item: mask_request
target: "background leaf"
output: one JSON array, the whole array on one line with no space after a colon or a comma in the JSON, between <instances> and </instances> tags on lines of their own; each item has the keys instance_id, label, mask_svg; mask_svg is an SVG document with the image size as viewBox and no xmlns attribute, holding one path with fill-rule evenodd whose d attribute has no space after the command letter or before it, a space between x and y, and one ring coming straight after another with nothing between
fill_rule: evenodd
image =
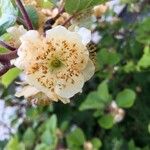
<instances>
[{"instance_id":1,"label":"background leaf","mask_svg":"<svg viewBox=\"0 0 150 150\"><path fill-rule=\"evenodd\" d=\"M108 114L109 115L105 115L101 117L98 121L99 125L103 128L105 129L109 129L113 127L114 121L113 116Z\"/></svg>"},{"instance_id":2,"label":"background leaf","mask_svg":"<svg viewBox=\"0 0 150 150\"><path fill-rule=\"evenodd\" d=\"M81 110L94 109L99 109L102 108L100 109L104 108L104 105L97 93L98 92L91 92L86 99L81 105L79 109Z\"/></svg>"},{"instance_id":3,"label":"background leaf","mask_svg":"<svg viewBox=\"0 0 150 150\"><path fill-rule=\"evenodd\" d=\"M34 143L34 141L36 137L36 136L32 128L28 128L24 134L23 137L23 141L25 144L26 149L31 149Z\"/></svg>"},{"instance_id":4,"label":"background leaf","mask_svg":"<svg viewBox=\"0 0 150 150\"><path fill-rule=\"evenodd\" d=\"M98 95L103 102L109 102L111 99L111 97L109 93L108 88L107 80L105 81L103 81L98 87L98 92L97 90L98 94Z\"/></svg>"},{"instance_id":5,"label":"background leaf","mask_svg":"<svg viewBox=\"0 0 150 150\"><path fill-rule=\"evenodd\" d=\"M98 52L97 57L98 62L100 66L107 65L113 65L117 64L120 60L120 55L118 53L114 52L109 52L108 50L104 49L102 49L102 50Z\"/></svg>"},{"instance_id":6,"label":"background leaf","mask_svg":"<svg viewBox=\"0 0 150 150\"><path fill-rule=\"evenodd\" d=\"M129 89L126 89L121 92L119 93L118 94L116 98L116 101L119 107L128 108L132 106L135 100L136 96L135 92L133 90Z\"/></svg>"},{"instance_id":7,"label":"background leaf","mask_svg":"<svg viewBox=\"0 0 150 150\"><path fill-rule=\"evenodd\" d=\"M6 87L8 87L18 76L21 72L18 68L13 68L11 69L1 77L1 83Z\"/></svg>"},{"instance_id":8,"label":"background leaf","mask_svg":"<svg viewBox=\"0 0 150 150\"><path fill-rule=\"evenodd\" d=\"M13 5L11 1L12 0L1 0L0 3L1 16L0 19L0 35L4 34L6 31L6 29L13 25L14 25L15 21L16 23L16 18L18 14L18 11L17 10Z\"/></svg>"},{"instance_id":9,"label":"background leaf","mask_svg":"<svg viewBox=\"0 0 150 150\"><path fill-rule=\"evenodd\" d=\"M38 28L38 24L39 18L37 12L37 10L32 6L28 5L25 7L31 21L35 29Z\"/></svg>"},{"instance_id":10,"label":"background leaf","mask_svg":"<svg viewBox=\"0 0 150 150\"><path fill-rule=\"evenodd\" d=\"M70 14L78 13L84 10L86 10L93 7L94 6L102 3L106 0L66 0L65 3L65 10Z\"/></svg>"},{"instance_id":11,"label":"background leaf","mask_svg":"<svg viewBox=\"0 0 150 150\"><path fill-rule=\"evenodd\" d=\"M67 140L67 141L69 148L74 149L76 147L78 147L84 144L85 140L84 134L82 130L80 128L76 128L76 129L69 134L68 133Z\"/></svg>"},{"instance_id":12,"label":"background leaf","mask_svg":"<svg viewBox=\"0 0 150 150\"><path fill-rule=\"evenodd\" d=\"M78 8L79 8L80 0L66 0L65 5L65 9L68 13L72 14L76 12L77 12Z\"/></svg>"}]
</instances>

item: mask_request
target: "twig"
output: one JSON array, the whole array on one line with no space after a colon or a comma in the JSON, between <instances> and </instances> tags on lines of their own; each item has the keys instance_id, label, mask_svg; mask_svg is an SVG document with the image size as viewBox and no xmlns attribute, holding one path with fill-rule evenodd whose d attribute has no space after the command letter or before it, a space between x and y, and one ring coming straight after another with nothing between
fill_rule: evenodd
<instances>
[{"instance_id":1,"label":"twig","mask_svg":"<svg viewBox=\"0 0 150 150\"><path fill-rule=\"evenodd\" d=\"M62 10L61 8L57 15L52 19L57 20L64 11L65 10L63 6Z\"/></svg>"},{"instance_id":2,"label":"twig","mask_svg":"<svg viewBox=\"0 0 150 150\"><path fill-rule=\"evenodd\" d=\"M44 37L46 35L45 32L50 29L51 29L55 22L61 15L64 11L64 7L62 8L61 8L57 15L53 18L48 19L45 23L44 26L43 31L44 29Z\"/></svg>"},{"instance_id":3,"label":"twig","mask_svg":"<svg viewBox=\"0 0 150 150\"><path fill-rule=\"evenodd\" d=\"M74 17L74 15L70 16L62 25L62 26L66 26Z\"/></svg>"},{"instance_id":4,"label":"twig","mask_svg":"<svg viewBox=\"0 0 150 150\"><path fill-rule=\"evenodd\" d=\"M5 64L1 70L0 68L0 76L4 75L8 70L14 67L13 65L9 64Z\"/></svg>"},{"instance_id":5,"label":"twig","mask_svg":"<svg viewBox=\"0 0 150 150\"><path fill-rule=\"evenodd\" d=\"M17 56L17 50L11 52L10 53L2 54L0 56L0 61L5 62L7 62L11 60L11 59L15 59Z\"/></svg>"},{"instance_id":6,"label":"twig","mask_svg":"<svg viewBox=\"0 0 150 150\"><path fill-rule=\"evenodd\" d=\"M16 4L18 7L26 23L29 30L33 30L33 26L31 21L28 15L26 10L21 1L22 0L16 0Z\"/></svg>"},{"instance_id":7,"label":"twig","mask_svg":"<svg viewBox=\"0 0 150 150\"><path fill-rule=\"evenodd\" d=\"M3 41L0 40L0 45L9 50L14 51L17 49L9 45Z\"/></svg>"}]
</instances>

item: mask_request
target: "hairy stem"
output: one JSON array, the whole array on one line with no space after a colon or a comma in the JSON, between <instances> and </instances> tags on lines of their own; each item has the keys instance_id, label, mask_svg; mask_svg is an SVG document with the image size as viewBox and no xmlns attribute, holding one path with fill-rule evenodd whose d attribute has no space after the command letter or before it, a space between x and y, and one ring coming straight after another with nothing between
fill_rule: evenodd
<instances>
[{"instance_id":1,"label":"hairy stem","mask_svg":"<svg viewBox=\"0 0 150 150\"><path fill-rule=\"evenodd\" d=\"M9 45L3 41L0 40L0 45L9 50L14 51L17 49Z\"/></svg>"},{"instance_id":2,"label":"hairy stem","mask_svg":"<svg viewBox=\"0 0 150 150\"><path fill-rule=\"evenodd\" d=\"M16 4L18 7L27 25L28 29L29 30L33 30L33 26L31 21L28 15L26 10L21 1L22 0L16 0Z\"/></svg>"}]
</instances>

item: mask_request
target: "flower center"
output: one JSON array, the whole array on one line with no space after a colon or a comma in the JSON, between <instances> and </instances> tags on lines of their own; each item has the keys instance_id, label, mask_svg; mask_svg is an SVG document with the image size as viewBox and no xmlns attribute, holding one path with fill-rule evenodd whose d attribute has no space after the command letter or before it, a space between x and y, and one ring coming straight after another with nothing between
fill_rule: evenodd
<instances>
[{"instance_id":1,"label":"flower center","mask_svg":"<svg viewBox=\"0 0 150 150\"><path fill-rule=\"evenodd\" d=\"M53 69L61 67L62 63L59 59L55 58L50 62L50 65Z\"/></svg>"}]
</instances>

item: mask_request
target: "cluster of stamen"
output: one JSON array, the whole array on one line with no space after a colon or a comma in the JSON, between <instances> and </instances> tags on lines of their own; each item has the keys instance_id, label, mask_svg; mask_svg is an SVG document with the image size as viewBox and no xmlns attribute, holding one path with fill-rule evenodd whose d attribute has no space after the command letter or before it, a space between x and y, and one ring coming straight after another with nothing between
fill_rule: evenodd
<instances>
[{"instance_id":1,"label":"cluster of stamen","mask_svg":"<svg viewBox=\"0 0 150 150\"><path fill-rule=\"evenodd\" d=\"M45 39L43 39L45 44L41 49L36 55L34 63L30 65L27 69L27 74L30 75L38 73L36 80L43 86L51 90L52 91L54 90L55 80L55 78L62 80L67 81L69 80L71 84L74 84L75 82L72 78L73 76L77 76L78 77L80 73L80 66L84 64L85 63L84 56L84 54L82 57L82 50L81 53L79 49L80 47L76 44L78 43L67 41L68 40L56 39L58 40L53 39L49 40ZM63 85L59 87L61 88L66 86L64 85Z\"/></svg>"}]
</instances>

